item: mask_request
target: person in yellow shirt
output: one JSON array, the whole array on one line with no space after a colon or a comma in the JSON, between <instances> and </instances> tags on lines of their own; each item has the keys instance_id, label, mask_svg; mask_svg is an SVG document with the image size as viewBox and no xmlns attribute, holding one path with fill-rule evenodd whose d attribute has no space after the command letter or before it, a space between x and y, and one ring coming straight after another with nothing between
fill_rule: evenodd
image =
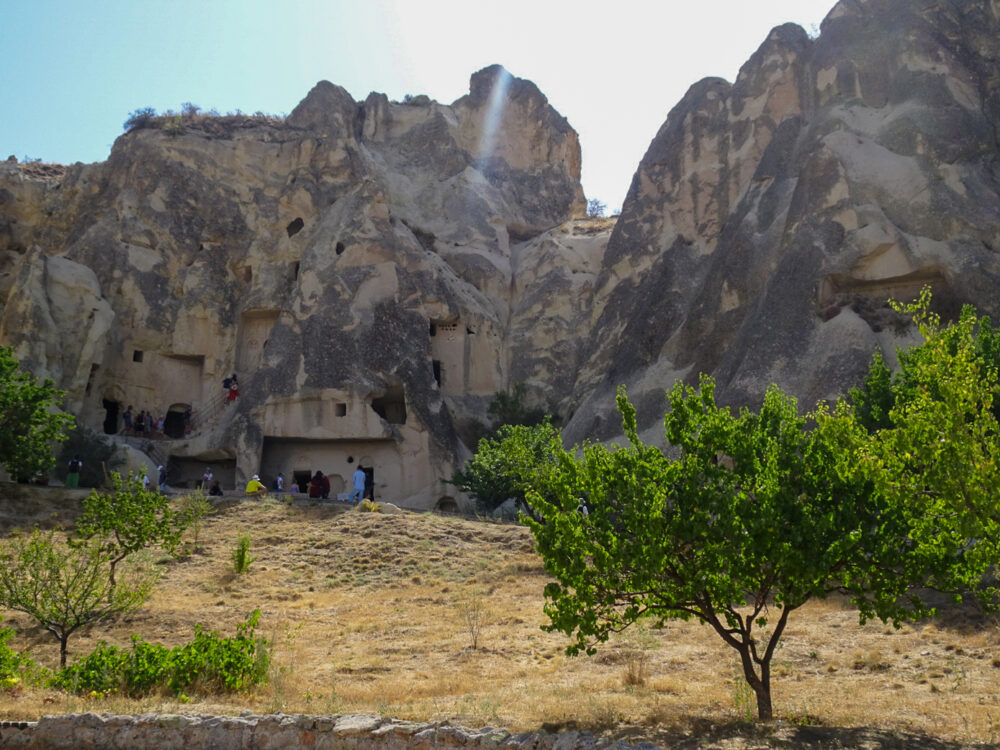
<instances>
[{"instance_id":1,"label":"person in yellow shirt","mask_svg":"<svg viewBox=\"0 0 1000 750\"><path fill-rule=\"evenodd\" d=\"M258 475L254 474L246 487L245 494L249 496L267 494L268 491L265 485L261 483Z\"/></svg>"}]
</instances>

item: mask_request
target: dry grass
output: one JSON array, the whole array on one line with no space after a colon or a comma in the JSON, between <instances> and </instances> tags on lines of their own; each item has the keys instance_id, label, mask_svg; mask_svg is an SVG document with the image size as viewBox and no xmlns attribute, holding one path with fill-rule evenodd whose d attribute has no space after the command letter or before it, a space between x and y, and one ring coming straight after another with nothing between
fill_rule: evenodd
<instances>
[{"instance_id":1,"label":"dry grass","mask_svg":"<svg viewBox=\"0 0 1000 750\"><path fill-rule=\"evenodd\" d=\"M139 712L145 711L363 713L521 730L584 728L625 738L671 740L726 731L754 732L742 722L754 708L733 678L737 675L735 654L707 628L694 623L672 623L662 630L632 629L588 657L566 657L564 636L543 632L542 589L547 580L526 528L417 514L386 515L304 504L287 505L273 501L247 501L209 518L201 533L204 549L182 561L160 560L165 574L151 602L137 614L72 638L71 659L90 650L101 639L126 645L132 632L171 646L189 638L196 622L228 632L253 608L261 607L263 631L274 640L275 663L270 684L251 695L197 697L186 707L164 698L94 700L34 689L14 700L0 701L0 719L24 719L58 711ZM775 712L791 723L836 727L835 741L859 743L859 731L888 747L916 736L950 743L995 742L1000 734L1000 638L997 627L970 613L952 613L947 620L895 629L876 623L859 626L855 612L838 600L813 603L794 615L773 664ZM73 514L58 508L60 494L53 491L51 500L0 501L0 533L6 533L22 509L33 522L64 523ZM21 613L3 613L19 633L11 645L28 649L43 665L57 664L57 643ZM234 576L229 556L241 532L251 533L256 561L245 575Z\"/></svg>"}]
</instances>

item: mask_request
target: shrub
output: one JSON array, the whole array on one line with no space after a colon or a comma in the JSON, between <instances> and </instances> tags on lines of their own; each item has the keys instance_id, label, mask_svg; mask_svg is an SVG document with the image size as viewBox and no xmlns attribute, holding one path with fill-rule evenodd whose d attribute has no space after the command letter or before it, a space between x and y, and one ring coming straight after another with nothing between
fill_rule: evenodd
<instances>
[{"instance_id":1,"label":"shrub","mask_svg":"<svg viewBox=\"0 0 1000 750\"><path fill-rule=\"evenodd\" d=\"M9 679L24 671L34 667L33 661L27 653L15 651L9 647L8 642L14 635L14 629L3 626L0 630L0 681Z\"/></svg>"},{"instance_id":2,"label":"shrub","mask_svg":"<svg viewBox=\"0 0 1000 750\"><path fill-rule=\"evenodd\" d=\"M251 539L250 534L242 534L238 539L237 545L233 550L231 554L232 564L233 571L238 575L245 573L256 558L250 555Z\"/></svg>"},{"instance_id":3,"label":"shrub","mask_svg":"<svg viewBox=\"0 0 1000 750\"><path fill-rule=\"evenodd\" d=\"M130 652L102 642L95 650L69 667L63 669L50 680L49 684L76 694L121 692L131 697L141 697L162 690L176 695L196 688L208 692L236 692L265 681L270 661L270 644L265 638L256 636L255 629L259 622L260 610L254 610L243 622L237 625L235 637L225 637L214 631L206 632L200 625L196 626L194 639L185 644L171 648L145 641L136 635L132 635L132 646Z\"/></svg>"},{"instance_id":4,"label":"shrub","mask_svg":"<svg viewBox=\"0 0 1000 750\"><path fill-rule=\"evenodd\" d=\"M165 122L162 129L165 134L172 137L176 137L185 134L185 128L182 123L180 115L174 115Z\"/></svg>"},{"instance_id":5,"label":"shrub","mask_svg":"<svg viewBox=\"0 0 1000 750\"><path fill-rule=\"evenodd\" d=\"M358 506L358 510L362 512L382 513L382 509L380 505L368 499L364 499Z\"/></svg>"},{"instance_id":6,"label":"shrub","mask_svg":"<svg viewBox=\"0 0 1000 750\"><path fill-rule=\"evenodd\" d=\"M150 107L137 109L130 113L128 118L123 124L123 129L126 133L134 130L151 127L153 126L157 115L156 110Z\"/></svg>"}]
</instances>

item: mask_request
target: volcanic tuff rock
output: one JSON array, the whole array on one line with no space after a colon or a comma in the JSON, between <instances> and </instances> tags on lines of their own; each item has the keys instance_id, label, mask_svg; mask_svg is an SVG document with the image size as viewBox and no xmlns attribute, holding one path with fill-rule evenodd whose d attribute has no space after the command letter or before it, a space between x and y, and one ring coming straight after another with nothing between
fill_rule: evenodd
<instances>
[{"instance_id":1,"label":"volcanic tuff rock","mask_svg":"<svg viewBox=\"0 0 1000 750\"><path fill-rule=\"evenodd\" d=\"M577 406L565 436L570 440L621 433L612 397L617 384L626 383L646 425L657 425L665 404L663 390L679 377L695 383L701 371L715 376L719 401L732 404L757 403L769 383L776 382L809 406L859 383L876 346L892 355L906 325L886 305L887 298L908 299L929 283L939 309L948 314L967 301L995 317L1000 310L1000 162L998 158L1000 119L1000 4L995 0L841 0L827 16L815 40L794 24L775 28L732 83L712 78L696 83L666 119L639 166L605 254L595 290L589 358L579 373L572 400Z\"/></svg>"},{"instance_id":2,"label":"volcanic tuff rock","mask_svg":"<svg viewBox=\"0 0 1000 750\"><path fill-rule=\"evenodd\" d=\"M119 138L107 163L64 168L0 163L0 334L35 371L54 375L87 426L116 430L123 407L196 410L194 431L168 444L173 475L189 483L208 461L229 484L258 473L326 471L339 491L358 462L373 469L377 497L412 507L451 507L460 499L441 481L468 452L460 440L497 390L523 380L533 400L563 418L568 442L620 434L612 392L624 382L654 437L671 383L711 372L722 403L755 404L772 381L811 404L859 382L876 347L889 354L914 335L885 303L932 285L939 310L951 315L965 301L996 317L1000 276L1000 0L844 0L833 7L815 40L794 24L775 28L732 83L713 78L696 83L670 113L638 167L618 222L583 219L577 135L534 86L492 66L472 76L469 94L448 106L420 96L399 104L375 93L359 104L337 86L322 81L287 118L186 116L158 120ZM236 368L242 392L233 407L218 408L220 379Z\"/></svg>"},{"instance_id":3,"label":"volcanic tuff rock","mask_svg":"<svg viewBox=\"0 0 1000 750\"><path fill-rule=\"evenodd\" d=\"M333 476L333 492L342 491L358 463L373 470L376 494L416 507L452 506L454 492L442 482L465 454L454 424L483 417L491 394L507 385L509 365L504 345L512 312L513 269L521 244L583 213L578 136L535 87L495 66L472 75L470 94L446 106L423 97L401 104L375 93L359 104L333 83L320 82L287 118L186 116L156 119L119 137L107 162L48 171L8 162L0 165L0 336L35 373L51 375L68 393L68 407L93 429L117 432L126 405L167 414L172 480L190 485L210 461L226 485L239 485L252 473L298 475L319 469ZM232 407L221 408L221 379L236 370L242 392ZM181 415L188 404L195 409L195 429L185 434Z\"/></svg>"}]
</instances>

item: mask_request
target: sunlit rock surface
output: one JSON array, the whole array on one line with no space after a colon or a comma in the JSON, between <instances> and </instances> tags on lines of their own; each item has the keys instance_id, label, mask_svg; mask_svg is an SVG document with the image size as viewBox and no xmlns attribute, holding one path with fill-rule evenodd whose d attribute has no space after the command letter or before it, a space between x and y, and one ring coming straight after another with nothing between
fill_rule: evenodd
<instances>
[{"instance_id":1,"label":"sunlit rock surface","mask_svg":"<svg viewBox=\"0 0 1000 750\"><path fill-rule=\"evenodd\" d=\"M333 493L344 492L358 463L374 471L375 495L412 507L455 507L455 492L444 481L467 453L456 432L456 422L482 420L491 394L507 386L511 366L506 347L514 304L512 270L523 246L583 212L578 136L533 84L494 66L472 76L470 94L447 106L422 97L400 104L374 93L360 104L333 83L320 82L286 119L188 116L120 136L106 163L47 170L8 162L0 166L0 336L34 372L51 376L68 392L67 406L95 431L116 432L127 405L168 415L168 427L180 438L166 443L174 483L191 485L209 462L230 489L254 474L303 478L318 469L331 476ZM241 395L223 407L222 379L236 371ZM189 405L195 410L194 428L185 434L181 415Z\"/></svg>"}]
</instances>

